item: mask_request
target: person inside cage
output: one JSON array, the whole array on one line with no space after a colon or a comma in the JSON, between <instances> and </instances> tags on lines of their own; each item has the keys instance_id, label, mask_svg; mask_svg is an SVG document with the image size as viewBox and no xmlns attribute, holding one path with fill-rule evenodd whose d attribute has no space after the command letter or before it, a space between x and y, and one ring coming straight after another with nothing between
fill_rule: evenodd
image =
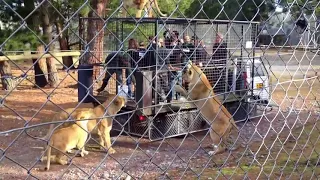
<instances>
[{"instance_id":1,"label":"person inside cage","mask_svg":"<svg viewBox=\"0 0 320 180\"><path fill-rule=\"evenodd\" d=\"M128 86L128 93L129 91L131 92L131 83L132 81L135 86L136 84L136 82L133 70L135 71L136 69L137 63L139 60L138 44L136 40L134 38L130 38L132 39L129 39L128 44L127 57L128 67L126 70L126 77L127 85L130 86L129 88ZM134 95L134 94L135 93L131 94Z\"/></svg>"},{"instance_id":2,"label":"person inside cage","mask_svg":"<svg viewBox=\"0 0 320 180\"><path fill-rule=\"evenodd\" d=\"M184 41L181 39L179 39L180 33L178 31L174 30L173 33L174 36L173 37L178 45L181 46L182 46L182 45Z\"/></svg>"},{"instance_id":3,"label":"person inside cage","mask_svg":"<svg viewBox=\"0 0 320 180\"><path fill-rule=\"evenodd\" d=\"M139 56L139 46L137 41L133 38L131 38L130 40L129 38L128 44L128 48L127 53L129 56L129 61L132 68L136 68L134 67L138 66L138 63L140 59Z\"/></svg>"},{"instance_id":4,"label":"person inside cage","mask_svg":"<svg viewBox=\"0 0 320 180\"><path fill-rule=\"evenodd\" d=\"M224 38L223 34L218 32L216 35L216 37L215 42L213 46L212 57L213 64L226 64L226 63L228 56L227 43L223 42Z\"/></svg>"},{"instance_id":5,"label":"person inside cage","mask_svg":"<svg viewBox=\"0 0 320 180\"><path fill-rule=\"evenodd\" d=\"M139 59L138 64L139 68L143 68L141 69L140 69L141 71L144 67L148 66L147 61L147 59L145 57L146 52L146 48L144 43L142 40L140 43L139 41L139 46L138 50L139 54Z\"/></svg>"},{"instance_id":6,"label":"person inside cage","mask_svg":"<svg viewBox=\"0 0 320 180\"><path fill-rule=\"evenodd\" d=\"M169 31L165 31L164 34L164 41L165 47L158 50L159 54L159 58L160 62L159 63L164 71L165 69L167 73L164 73L158 74L159 82L158 80L161 93L166 92L165 94L168 94L166 100L167 98L167 103L171 101L175 92L173 86L177 83L178 79L176 71L181 69L181 48L178 43L178 40L177 33L172 33ZM178 65L179 67L176 66Z\"/></svg>"},{"instance_id":7,"label":"person inside cage","mask_svg":"<svg viewBox=\"0 0 320 180\"><path fill-rule=\"evenodd\" d=\"M178 37L179 33L176 31L171 31L173 32L167 31L164 32L165 42L165 47L169 53L168 66L169 69L172 70L177 70L181 68L183 63L182 58L182 47L180 46Z\"/></svg>"},{"instance_id":8,"label":"person inside cage","mask_svg":"<svg viewBox=\"0 0 320 180\"><path fill-rule=\"evenodd\" d=\"M155 37L156 36L150 36L148 37L149 43L150 44L156 44Z\"/></svg>"},{"instance_id":9,"label":"person inside cage","mask_svg":"<svg viewBox=\"0 0 320 180\"><path fill-rule=\"evenodd\" d=\"M99 92L103 91L108 84L109 79L110 79L113 74L116 74L116 79L117 83L115 84L120 84L121 87L122 83L122 68L124 68L128 69L129 66L130 68L128 61L126 57L118 52L111 52L107 57L105 61L107 70L105 74L105 76L103 80L103 83L99 89L97 89L97 92ZM131 81L130 80L128 81L127 79L128 92L127 96L132 97L131 85Z\"/></svg>"},{"instance_id":10,"label":"person inside cage","mask_svg":"<svg viewBox=\"0 0 320 180\"><path fill-rule=\"evenodd\" d=\"M166 37L164 40L164 45L163 47L159 47L158 52L157 75L156 73L156 75L158 80L156 81L157 83L157 89L156 89L159 96L161 97L162 101L170 101L170 99L167 95L169 87L168 78L168 73L166 73L167 71L172 69L172 67L170 64L169 57L170 59L171 52L170 50L166 48L166 44L168 44L168 40Z\"/></svg>"},{"instance_id":11,"label":"person inside cage","mask_svg":"<svg viewBox=\"0 0 320 180\"><path fill-rule=\"evenodd\" d=\"M183 41L182 45L183 51L185 55L184 57L187 58L183 61L189 61L189 60L193 61L193 56L194 58L193 53L194 55L195 46L191 43L191 39L190 36L186 35L183 37Z\"/></svg>"},{"instance_id":12,"label":"person inside cage","mask_svg":"<svg viewBox=\"0 0 320 180\"><path fill-rule=\"evenodd\" d=\"M145 44L143 41L140 41L139 44L139 50L142 49L140 50L145 50L146 49Z\"/></svg>"},{"instance_id":13,"label":"person inside cage","mask_svg":"<svg viewBox=\"0 0 320 180\"><path fill-rule=\"evenodd\" d=\"M196 58L196 64L200 66L201 67L207 63L207 61L206 63L208 52L207 54L206 47L203 41L199 39L196 39L195 42L195 46L196 50L195 54Z\"/></svg>"},{"instance_id":14,"label":"person inside cage","mask_svg":"<svg viewBox=\"0 0 320 180\"><path fill-rule=\"evenodd\" d=\"M163 38L159 38L158 40L158 44L157 44L159 48L163 48L164 46L164 42Z\"/></svg>"},{"instance_id":15,"label":"person inside cage","mask_svg":"<svg viewBox=\"0 0 320 180\"><path fill-rule=\"evenodd\" d=\"M183 47L194 47L194 45L192 44L190 36L186 35L183 37L183 44L182 42Z\"/></svg>"},{"instance_id":16,"label":"person inside cage","mask_svg":"<svg viewBox=\"0 0 320 180\"><path fill-rule=\"evenodd\" d=\"M212 86L216 86L218 87L225 83L224 81L225 77L225 73L227 61L228 56L227 43L224 42L224 37L222 33L218 32L216 35L216 38L214 43L213 46L211 59L209 61L208 67L209 66L215 65L214 66L213 68L211 67L205 70L205 72L216 75L218 76L213 76L208 78L209 81ZM207 64L206 62L205 66Z\"/></svg>"},{"instance_id":17,"label":"person inside cage","mask_svg":"<svg viewBox=\"0 0 320 180\"><path fill-rule=\"evenodd\" d=\"M153 70L156 64L156 56L157 44L155 40L155 37L153 36L149 36L149 44L146 49L147 50L146 53L145 57L147 62L150 68L151 67Z\"/></svg>"}]
</instances>

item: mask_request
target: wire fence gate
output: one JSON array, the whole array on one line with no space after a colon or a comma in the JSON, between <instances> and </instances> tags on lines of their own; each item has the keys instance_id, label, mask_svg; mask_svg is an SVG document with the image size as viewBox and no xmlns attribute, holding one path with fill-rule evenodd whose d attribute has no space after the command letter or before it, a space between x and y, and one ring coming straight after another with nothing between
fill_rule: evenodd
<instances>
[{"instance_id":1,"label":"wire fence gate","mask_svg":"<svg viewBox=\"0 0 320 180\"><path fill-rule=\"evenodd\" d=\"M164 2L146 1L146 6L142 7L143 1L124 2L112 1L31 1L22 2L10 1L0 1L0 74L1 79L0 104L0 179L284 179L318 179L320 175L319 165L320 133L319 71L320 67L319 36L319 2L315 0L301 1L272 2L261 0L252 2L246 1L228 0L224 2L190 1L168 1ZM59 152L64 154L63 159L67 164L58 164ZM45 170L46 162L44 156L51 159L50 169ZM47 157L48 147L52 147L52 157ZM160 17L159 10L167 13L167 17ZM148 17L152 12L155 17ZM181 92L182 87L187 93Z\"/></svg>"}]
</instances>

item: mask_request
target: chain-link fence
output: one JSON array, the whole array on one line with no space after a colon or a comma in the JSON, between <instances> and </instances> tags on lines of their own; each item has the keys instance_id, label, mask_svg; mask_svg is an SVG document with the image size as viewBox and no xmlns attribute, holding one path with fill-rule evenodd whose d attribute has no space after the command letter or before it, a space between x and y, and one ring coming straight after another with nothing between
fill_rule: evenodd
<instances>
[{"instance_id":1,"label":"chain-link fence","mask_svg":"<svg viewBox=\"0 0 320 180\"><path fill-rule=\"evenodd\" d=\"M0 67L1 82L0 101L0 179L225 179L292 179L318 179L320 175L319 167L320 109L320 81L318 72L320 68L319 35L319 2L315 0L284 1L286 2L228 0L224 1L180 1L148 2L145 8L137 6L144 1L123 2L111 1L10 1L0 1ZM169 17L159 17L157 6ZM142 18L136 16L139 8L145 13ZM147 17L151 10L156 17ZM51 162L49 170L47 164L48 158Z\"/></svg>"}]
</instances>

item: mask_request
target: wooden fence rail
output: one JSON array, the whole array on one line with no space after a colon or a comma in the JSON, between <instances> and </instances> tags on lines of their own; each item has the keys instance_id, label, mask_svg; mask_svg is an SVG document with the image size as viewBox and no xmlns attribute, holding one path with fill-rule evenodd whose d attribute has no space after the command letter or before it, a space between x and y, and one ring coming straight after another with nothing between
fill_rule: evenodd
<instances>
[{"instance_id":1,"label":"wooden fence rail","mask_svg":"<svg viewBox=\"0 0 320 180\"><path fill-rule=\"evenodd\" d=\"M16 80L12 78L12 74L10 65L9 61L29 60L34 62L38 59L40 58L41 60L35 64L34 69L35 67L35 75L41 75L39 76L35 76L35 82L39 87L43 87L48 84L48 77L46 76L50 75L56 79L54 80L58 80L58 76L53 74L58 71L56 69L56 64L62 64L62 57L67 57L65 56L72 57L72 59L73 65L77 65L79 61L77 61L78 57L81 55L81 51L75 51L55 52L51 52L44 54L44 52L42 51L38 51L34 53L36 54L25 54L27 53L16 55L9 55L5 56L0 51L0 78L2 86L3 89L8 90L13 89L16 83ZM42 72L42 68L39 66L43 67L48 65L43 64L43 59L48 59L48 57L50 62L52 63L47 66L50 66L52 73L47 75ZM58 81L55 83L58 84ZM73 60L76 59L76 61Z\"/></svg>"},{"instance_id":2,"label":"wooden fence rail","mask_svg":"<svg viewBox=\"0 0 320 180\"><path fill-rule=\"evenodd\" d=\"M56 57L62 57L66 56L79 57L81 55L80 51L70 51L68 52L52 52L44 54L43 53L31 54L24 54L16 55L0 56L0 61L6 61L10 60L14 61L21 60L29 60L41 58Z\"/></svg>"}]
</instances>

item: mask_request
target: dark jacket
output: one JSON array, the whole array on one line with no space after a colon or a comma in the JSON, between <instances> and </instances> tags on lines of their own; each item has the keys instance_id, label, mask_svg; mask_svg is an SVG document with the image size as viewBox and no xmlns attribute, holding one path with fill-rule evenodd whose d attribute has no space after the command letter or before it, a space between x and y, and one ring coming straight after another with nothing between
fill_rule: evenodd
<instances>
[{"instance_id":1,"label":"dark jacket","mask_svg":"<svg viewBox=\"0 0 320 180\"><path fill-rule=\"evenodd\" d=\"M126 63L122 57L124 57L119 53L113 52L109 54L106 58L105 63L106 63L108 67L125 67L127 66Z\"/></svg>"},{"instance_id":2,"label":"dark jacket","mask_svg":"<svg viewBox=\"0 0 320 180\"><path fill-rule=\"evenodd\" d=\"M227 58L228 54L227 45L226 43L221 43L221 46L220 43L215 43L213 46L213 52L212 59L213 59L215 64L225 64L228 57Z\"/></svg>"},{"instance_id":3,"label":"dark jacket","mask_svg":"<svg viewBox=\"0 0 320 180\"><path fill-rule=\"evenodd\" d=\"M147 46L147 51L145 55L146 60L150 67L151 66L155 66L156 64L156 52L157 44L155 43L151 43L153 44L149 44L148 48Z\"/></svg>"},{"instance_id":4,"label":"dark jacket","mask_svg":"<svg viewBox=\"0 0 320 180\"><path fill-rule=\"evenodd\" d=\"M136 63L138 63L139 59L139 54L138 50L133 49L129 49L127 52L128 56L128 61L130 66L134 68L135 67L139 64Z\"/></svg>"},{"instance_id":5,"label":"dark jacket","mask_svg":"<svg viewBox=\"0 0 320 180\"><path fill-rule=\"evenodd\" d=\"M189 51L190 52L184 52L185 56L182 57L184 58L188 58L188 59L193 61L194 59L195 51L194 53L195 47L192 43L183 43L182 46L182 48Z\"/></svg>"},{"instance_id":6,"label":"dark jacket","mask_svg":"<svg viewBox=\"0 0 320 180\"><path fill-rule=\"evenodd\" d=\"M181 46L177 45L176 46L172 45L165 47L169 50L167 51L173 51L170 54L170 56L167 62L172 65L181 65L182 61L181 54L182 54L182 50Z\"/></svg>"},{"instance_id":7,"label":"dark jacket","mask_svg":"<svg viewBox=\"0 0 320 180\"><path fill-rule=\"evenodd\" d=\"M197 47L196 52L196 61L199 62L206 62L208 53L207 53L206 49L202 46L200 45L201 46Z\"/></svg>"},{"instance_id":8,"label":"dark jacket","mask_svg":"<svg viewBox=\"0 0 320 180\"><path fill-rule=\"evenodd\" d=\"M144 48L139 48L138 51L139 55L139 59L138 66L140 67L144 67L148 66L146 56L146 49Z\"/></svg>"}]
</instances>

